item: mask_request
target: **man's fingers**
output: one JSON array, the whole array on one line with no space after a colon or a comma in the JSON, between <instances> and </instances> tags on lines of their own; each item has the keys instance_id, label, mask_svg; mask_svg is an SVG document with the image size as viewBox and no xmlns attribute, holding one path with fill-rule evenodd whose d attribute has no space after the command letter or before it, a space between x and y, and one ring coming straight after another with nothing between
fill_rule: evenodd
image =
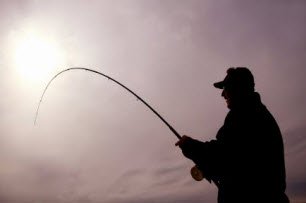
<instances>
[{"instance_id":1,"label":"man's fingers","mask_svg":"<svg viewBox=\"0 0 306 203\"><path fill-rule=\"evenodd\" d=\"M185 142L189 137L185 135L183 135L181 139L177 142L176 142L175 146L180 146L184 144Z\"/></svg>"}]
</instances>

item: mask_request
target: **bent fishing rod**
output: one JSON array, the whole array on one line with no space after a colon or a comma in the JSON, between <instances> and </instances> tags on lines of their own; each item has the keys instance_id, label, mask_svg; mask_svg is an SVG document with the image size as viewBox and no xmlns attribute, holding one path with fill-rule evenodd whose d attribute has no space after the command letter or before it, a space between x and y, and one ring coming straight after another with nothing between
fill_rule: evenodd
<instances>
[{"instance_id":1,"label":"bent fishing rod","mask_svg":"<svg viewBox=\"0 0 306 203\"><path fill-rule=\"evenodd\" d=\"M34 125L36 125L38 115L40 107L41 104L44 96L48 88L55 79L60 75L66 72L74 70L81 70L91 72L102 76L114 82L132 94L139 100L144 104L159 118L163 121L163 122L179 140L183 137L165 120L155 109L154 109L144 100L133 91L118 81L111 77L105 74L95 70L87 68L79 67L72 67L63 70L57 73L47 84L41 96L36 112L34 121ZM197 166L193 166L191 170L191 175L195 180L199 181L203 179L204 178L202 173L198 168Z\"/></svg>"},{"instance_id":2,"label":"bent fishing rod","mask_svg":"<svg viewBox=\"0 0 306 203\"><path fill-rule=\"evenodd\" d=\"M92 72L99 75L103 76L119 85L132 94L139 100L144 104L157 116L163 121L178 139L180 139L182 138L180 134L162 117L159 113L144 100L133 91L118 81L111 77L105 74L95 70L87 68L79 67L72 67L63 70L56 74L48 83L44 90L39 102L39 104L37 108L34 123L35 126L36 124L38 115L41 103L46 92L48 88L51 84L53 80L54 80L60 75L65 72L73 70L82 70Z\"/></svg>"}]
</instances>

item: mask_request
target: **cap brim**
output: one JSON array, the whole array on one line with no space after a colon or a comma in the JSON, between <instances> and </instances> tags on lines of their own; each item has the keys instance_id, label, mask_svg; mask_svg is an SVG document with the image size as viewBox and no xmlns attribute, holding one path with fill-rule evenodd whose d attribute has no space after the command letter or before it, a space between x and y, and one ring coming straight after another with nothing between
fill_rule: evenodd
<instances>
[{"instance_id":1,"label":"cap brim","mask_svg":"<svg viewBox=\"0 0 306 203\"><path fill-rule=\"evenodd\" d=\"M217 82L213 84L214 86L215 87L219 89L223 89L224 87L224 81L219 81L221 82Z\"/></svg>"}]
</instances>

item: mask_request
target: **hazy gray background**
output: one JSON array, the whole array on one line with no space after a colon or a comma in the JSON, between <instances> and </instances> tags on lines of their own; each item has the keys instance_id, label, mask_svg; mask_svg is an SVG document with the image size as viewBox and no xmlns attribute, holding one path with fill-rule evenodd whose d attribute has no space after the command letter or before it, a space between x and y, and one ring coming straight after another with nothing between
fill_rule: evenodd
<instances>
[{"instance_id":1,"label":"hazy gray background","mask_svg":"<svg viewBox=\"0 0 306 203\"><path fill-rule=\"evenodd\" d=\"M196 182L188 175L193 163L185 159L178 148L173 146L177 140L165 125L140 102L120 87L102 77L81 71L67 73L56 80L48 91L41 107L37 125L33 126L34 115L41 94L48 80L59 70L73 66L79 66L96 69L115 78L129 87L151 104L176 129L182 134L187 134L201 140L213 139L228 110L219 90L213 88L212 83L224 78L226 69L231 66L249 66L255 76L256 90L261 93L263 101L274 115L283 133L287 174L287 194L293 202L306 202L306 196L306 115L306 93L305 88L306 66L306 1L301 0L291 1L280 0L270 1L221 0L185 1L155 0L89 1L40 1L36 0L22 1L0 0L0 41L1 45L0 72L0 203L42 202L51 203L85 203L108 202L114 203L131 202L141 203L164 202L216 202L217 188L205 181ZM66 60L62 67L55 67L47 79L31 81L18 75L12 57L12 37L31 26L39 31L54 39L60 46Z\"/></svg>"}]
</instances>

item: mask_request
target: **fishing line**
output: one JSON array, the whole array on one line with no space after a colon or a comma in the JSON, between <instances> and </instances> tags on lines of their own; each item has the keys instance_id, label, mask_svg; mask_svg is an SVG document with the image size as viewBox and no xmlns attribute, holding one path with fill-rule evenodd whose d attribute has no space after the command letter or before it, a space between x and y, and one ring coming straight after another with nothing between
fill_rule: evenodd
<instances>
[{"instance_id":1,"label":"fishing line","mask_svg":"<svg viewBox=\"0 0 306 203\"><path fill-rule=\"evenodd\" d=\"M102 76L114 82L119 85L132 94L139 100L149 108L156 116L162 120L164 124L168 126L168 127L178 139L181 139L181 136L168 122L154 109L145 101L133 91L121 83L109 76L105 74L98 71L86 68L80 67L73 67L71 68L65 69L56 74L48 83L45 88L41 96L36 112L34 121L34 125L36 125L38 115L40 107L41 104L44 96L48 88L51 84L53 80L57 78L57 77L65 72L75 70L82 70L94 73Z\"/></svg>"}]
</instances>

